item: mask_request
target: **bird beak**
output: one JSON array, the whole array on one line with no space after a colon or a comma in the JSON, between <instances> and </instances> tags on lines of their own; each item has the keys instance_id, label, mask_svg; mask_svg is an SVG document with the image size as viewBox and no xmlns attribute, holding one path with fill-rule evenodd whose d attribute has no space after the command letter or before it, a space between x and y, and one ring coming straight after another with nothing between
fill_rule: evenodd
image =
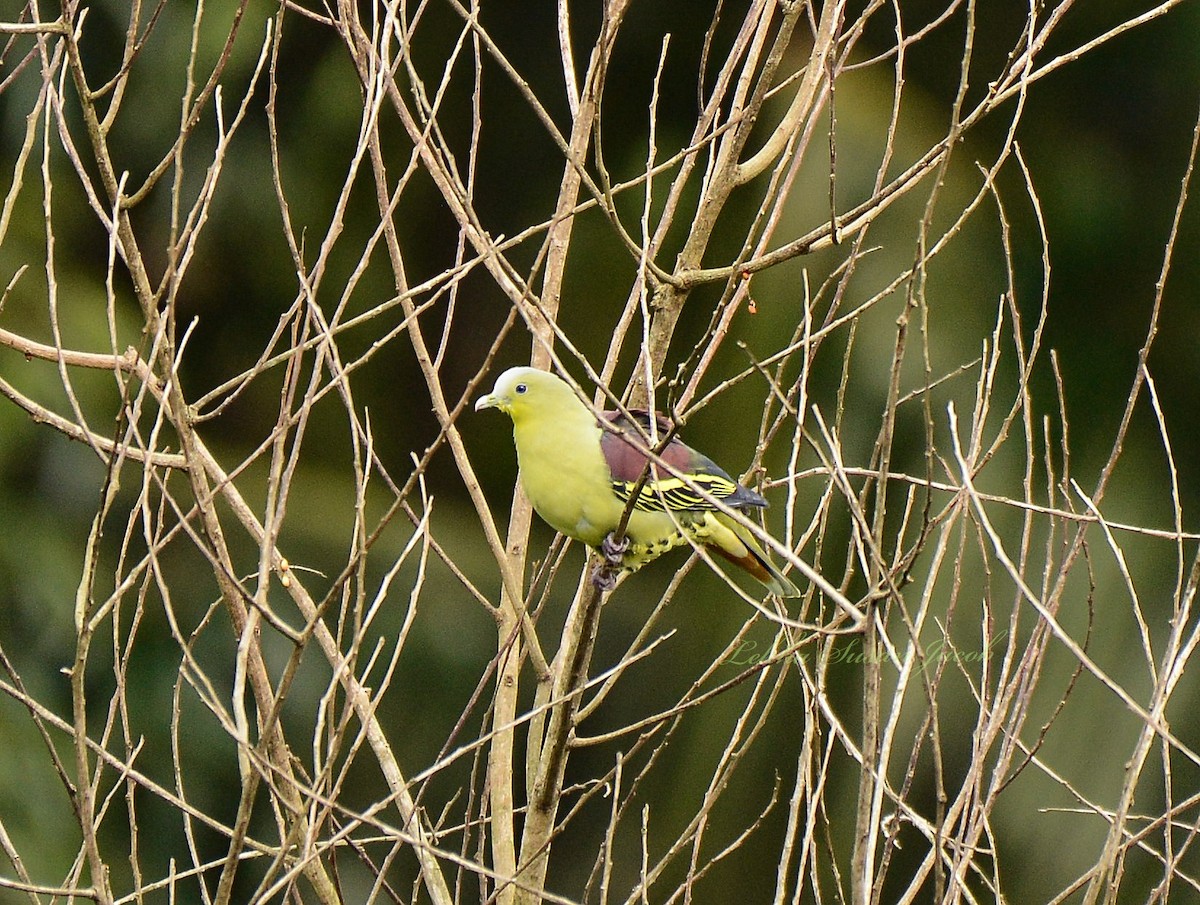
<instances>
[{"instance_id":1,"label":"bird beak","mask_svg":"<svg viewBox=\"0 0 1200 905\"><path fill-rule=\"evenodd\" d=\"M474 405L474 410L478 412L488 408L500 408L500 399L494 394L488 394L479 398Z\"/></svg>"}]
</instances>

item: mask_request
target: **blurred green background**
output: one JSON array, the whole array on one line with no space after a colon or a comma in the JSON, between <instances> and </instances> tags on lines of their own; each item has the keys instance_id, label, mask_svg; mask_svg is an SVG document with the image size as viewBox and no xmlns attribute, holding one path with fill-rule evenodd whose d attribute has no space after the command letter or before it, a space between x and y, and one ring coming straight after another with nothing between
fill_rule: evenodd
<instances>
[{"instance_id":1,"label":"blurred green background","mask_svg":"<svg viewBox=\"0 0 1200 905\"><path fill-rule=\"evenodd\" d=\"M1200 101L1200 3L1186 2L1033 85L1017 134L1045 218L1052 268L1044 344L1059 356L1071 428L1072 476L1089 489L1106 459L1136 370ZM32 695L62 715L71 712L65 666L74 653L73 600L105 472L91 453L0 399L0 646ZM230 153L177 308L181 325L195 320L180 377L192 399L253 364L297 287L271 178L263 83ZM361 92L341 42L316 22L286 16L278 67L281 170L296 234L306 233L309 261L325 231L357 137ZM384 707L400 763L417 769L437 756L494 652L494 625L441 564L433 561L410 643ZM634 3L618 45L621 89L607 94L602 113L603 152L614 178L632 178L644 165L646 104L664 32L672 35L659 110L660 147L685 142L696 112L694 75L709 17L686 0ZM561 176L560 156L512 87L492 72L475 190L476 208L491 235L511 235L550 216ZM1171 436L1187 530L1200 486L1200 436L1192 428L1200 382L1197 213L1184 213L1150 366ZM22 705L0 698L0 815L37 878L63 877L77 849L67 799ZM638 666L588 727L598 733L672 704L746 620L717 579L697 568L661 628L677 628L668 657ZM318 407L282 539L294 562L329 577L339 571L351 535L353 494L345 415L332 398ZM928 290L935 361L947 371L977 356L1006 283L994 215L976 217L930 271ZM170 1L139 58L111 143L135 183L164 154L176 132L193 8ZM104 281L109 244L58 145L52 154L60 315L65 346L86 350L108 349ZM561 324L595 366L602 361L636 268L600 214L578 217L565 285ZM406 339L398 339L355 374L356 403L371 419L377 455L401 482L438 429ZM893 92L888 64L844 73L837 82L837 197L844 209L868 196ZM957 15L910 53L894 173L942 136L960 70L963 24ZM48 342L43 197L30 168L0 252L0 283L29 266L0 309L0 327ZM674 791L707 774L729 724L745 706L745 686L713 702L681 729L643 791L664 831L687 820L695 803ZM565 131L567 123L552 4L484 3L481 21ZM866 465L884 407L897 298L876 308L855 342L843 438L848 463ZM1101 828L1057 814L1026 828L1017 808L1006 839L1031 876L1012 875L1011 899L1064 882L1090 862ZM1142 404L1105 507L1109 518L1160 528L1171 527L1170 480L1150 409ZM169 784L169 743L159 717L168 710L180 656L160 608L147 607L130 682L147 715L141 769ZM796 323L802 270L816 287L844 255L837 248L766 271L753 281L759 313L736 328L752 354L769 355ZM1112 701L1090 687L1063 719L1048 751L1095 781L1088 791L1103 799L1133 738L1121 737L1106 759ZM498 594L498 577L452 461L443 450L428 472L436 535L480 588ZM480 268L463 281L442 376L453 401L481 364L509 303ZM458 232L431 183L418 176L396 218L411 283L452 266ZM763 394L746 384L694 417L688 439L736 472L752 455ZM795 689L796 722L774 720L723 807L732 828L765 805L776 775L789 776L802 723ZM201 432L224 463L239 463L274 427L280 377L268 375ZM855 288L864 298L912 259L923 190L880 217ZM188 738L194 800L228 820L236 809L237 764L218 725L197 715L212 735ZM491 413L463 419L461 428L501 525L516 472L506 423ZM1042 276L1036 222L1010 165L999 181L1014 234L1015 280L1028 330L1036 318ZM620 656L683 554L647 568L604 620L596 669ZM1024 22L1023 4L979 2L969 106L982 95ZM1175 557L1170 543L1129 540L1130 564L1157 631L1168 616ZM40 81L35 60L0 92L0 157L6 193ZM1136 691L1147 687L1136 658L1124 657L1130 614L1102 611L1115 571L1098 566L1096 656ZM972 130L956 153L941 208L951 213L979 182L974 162L992 160L1009 124L1004 112ZM92 4L85 27L86 65L100 83L118 67L127 11L121 3ZM329 266L330 307L379 218L366 182L350 196L343 239ZM1112 1L1073 8L1040 59L1064 52L1151 5ZM273 4L249 2L225 77L227 119L251 75ZM0 347L0 377L58 412L69 413L56 368ZM208 565L188 547L171 548L177 610L198 621L217 596ZM827 158L807 162L779 241L803 234L827 216ZM594 859L596 824L581 820L556 849L555 890L579 890ZM411 53L417 66L435 78L460 22L445 4L431 4ZM729 901L751 875L774 882L770 859L747 850L713 868L702 901ZM152 265L159 269L169 215L167 192L158 190L134 218ZM112 377L73 374L81 405L104 431L117 409ZM460 77L445 99L438 122L456 147L470 138L470 78ZM702 289L692 298L673 349L677 363L702 335L716 294ZM845 339L834 337L814 375L814 402L832 411ZM356 285L349 310L362 311L395 293L382 257ZM142 844L156 870L184 851L180 831L166 819ZM196 655L217 676L228 675L229 636L223 623L204 633ZM399 520L388 528L369 565L378 581L412 531ZM116 284L118 345L138 342L139 320L128 286ZM920 473L925 439L917 422L900 436L895 468ZM401 316L397 312L341 336L346 355L361 353ZM228 9L206 13L202 60L213 64L230 25ZM611 768L612 751L584 749L567 778L581 780ZM292 697L319 696L327 671L309 657ZM830 694L850 713L862 684L849 665ZM1055 411L1053 374L1044 360L1033 381L1041 412ZM572 588L560 580L541 623L551 638ZM428 794L438 802L469 777L467 762L439 778ZM744 367L746 358L730 342L705 386ZM528 339L518 330L502 349L498 366L528 361ZM364 768L352 796L364 804L384 793L378 776ZM858 46L863 59L895 42L882 21ZM740 232L717 235L708 257L715 265L736 254ZM937 16L943 4L905 2L910 29ZM215 140L211 110L203 118L192 152L200 162ZM100 644L92 665L97 701L113 679ZM100 561L111 582L121 525L106 533ZM756 192L735 194L730 220L754 216ZM237 482L252 503L261 505L262 467ZM294 739L311 734L311 713L286 713ZM421 318L428 336L440 335L444 301ZM393 637L405 611L383 613L377 632ZM593 33L595 11L573 9L579 34ZM0 74L6 79L31 44L7 51ZM851 813L855 786L849 782L829 799ZM530 547L534 559L553 537L539 522ZM1044 779L1027 777L1029 802L1049 794ZM535 242L512 253L519 268L532 264ZM395 130L395 168L407 160L408 144ZM130 507L140 487L131 471L121 498ZM777 808L760 832L778 834L784 819ZM1186 721L1175 729L1195 745L1200 732ZM184 181L196 187L204 169L192 162ZM236 539L238 554L253 564L254 548ZM765 648L771 637L765 625L750 636ZM462 729L463 738L479 729L477 710ZM159 806L147 798L142 818L152 822ZM640 200L621 211L633 223ZM0 889L0 902L26 901Z\"/></svg>"}]
</instances>

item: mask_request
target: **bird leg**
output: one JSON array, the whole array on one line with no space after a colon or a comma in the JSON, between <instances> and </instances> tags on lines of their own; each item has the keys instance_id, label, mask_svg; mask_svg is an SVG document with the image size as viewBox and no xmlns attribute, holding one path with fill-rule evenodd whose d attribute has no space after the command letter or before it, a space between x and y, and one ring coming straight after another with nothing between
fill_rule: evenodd
<instances>
[{"instance_id":1,"label":"bird leg","mask_svg":"<svg viewBox=\"0 0 1200 905\"><path fill-rule=\"evenodd\" d=\"M608 565L614 569L620 569L624 564L624 554L628 551L630 544L629 538L626 536L617 541L613 533L609 533L601 543L600 550Z\"/></svg>"},{"instance_id":2,"label":"bird leg","mask_svg":"<svg viewBox=\"0 0 1200 905\"><path fill-rule=\"evenodd\" d=\"M624 565L624 555L628 549L630 544L628 537L623 537L619 542L614 538L614 534L610 533L605 537L600 546L600 552L604 560L597 565L593 572L592 577L593 584L600 590L607 593L615 588L621 571Z\"/></svg>"},{"instance_id":3,"label":"bird leg","mask_svg":"<svg viewBox=\"0 0 1200 905\"><path fill-rule=\"evenodd\" d=\"M596 565L593 571L591 578L592 582L598 590L604 593L612 591L616 586L619 573L606 563L602 562Z\"/></svg>"}]
</instances>

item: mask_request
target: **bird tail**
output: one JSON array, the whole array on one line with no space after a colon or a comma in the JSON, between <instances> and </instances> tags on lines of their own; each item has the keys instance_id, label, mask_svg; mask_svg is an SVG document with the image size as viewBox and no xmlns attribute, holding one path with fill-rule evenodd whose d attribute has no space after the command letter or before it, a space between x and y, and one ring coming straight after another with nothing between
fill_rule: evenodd
<instances>
[{"instance_id":1,"label":"bird tail","mask_svg":"<svg viewBox=\"0 0 1200 905\"><path fill-rule=\"evenodd\" d=\"M750 574L762 584L773 594L783 597L801 597L801 590L776 567L748 529L719 513L716 518L735 535L745 549L734 552L718 542L711 544L709 548Z\"/></svg>"}]
</instances>

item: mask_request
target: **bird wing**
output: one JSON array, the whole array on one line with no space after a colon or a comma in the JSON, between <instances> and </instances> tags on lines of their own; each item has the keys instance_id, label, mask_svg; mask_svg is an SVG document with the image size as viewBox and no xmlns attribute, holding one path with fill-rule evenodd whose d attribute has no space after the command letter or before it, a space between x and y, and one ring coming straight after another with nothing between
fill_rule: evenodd
<instances>
[{"instance_id":1,"label":"bird wing","mask_svg":"<svg viewBox=\"0 0 1200 905\"><path fill-rule=\"evenodd\" d=\"M689 479L692 485L671 474L656 476L652 471L639 490L633 508L643 511L695 512L717 510L713 498L734 508L767 507L767 501L757 493L740 485L710 459L673 437L659 455L668 466ZM651 414L640 410L631 410L635 423L622 412L605 412L602 422L601 448L610 471L612 492L623 502L628 502L646 467L648 459L623 433L635 438L650 432ZM658 434L665 435L672 425L660 415L654 415Z\"/></svg>"}]
</instances>

